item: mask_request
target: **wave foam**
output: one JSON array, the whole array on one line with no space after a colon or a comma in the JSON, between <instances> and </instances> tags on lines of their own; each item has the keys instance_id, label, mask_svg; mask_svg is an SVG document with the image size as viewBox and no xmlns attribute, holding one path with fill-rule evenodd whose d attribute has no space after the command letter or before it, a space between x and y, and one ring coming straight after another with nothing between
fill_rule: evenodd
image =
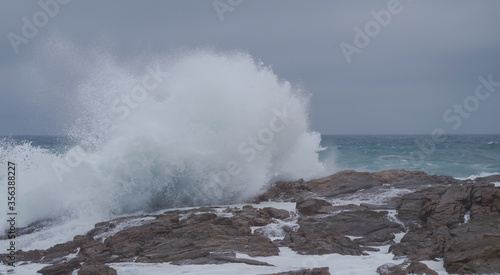
<instances>
[{"instance_id":1,"label":"wave foam","mask_svg":"<svg viewBox=\"0 0 500 275\"><path fill-rule=\"evenodd\" d=\"M69 133L80 141L79 145L60 155L26 144L9 146L2 154L0 160L20 159L19 193L19 217L23 226L37 220L63 216L75 217L146 211L170 207L243 201L255 195L270 182L279 179L313 178L324 175L325 168L318 158L321 138L319 133L310 131L308 125L308 96L299 88L279 79L271 70L245 53L220 54L208 51L197 51L175 58L158 58L155 64L137 75L137 69L125 68L106 62L96 65L78 88L80 107L75 109L80 118L70 127ZM6 204L5 198L1 197L0 204Z\"/></svg>"}]
</instances>

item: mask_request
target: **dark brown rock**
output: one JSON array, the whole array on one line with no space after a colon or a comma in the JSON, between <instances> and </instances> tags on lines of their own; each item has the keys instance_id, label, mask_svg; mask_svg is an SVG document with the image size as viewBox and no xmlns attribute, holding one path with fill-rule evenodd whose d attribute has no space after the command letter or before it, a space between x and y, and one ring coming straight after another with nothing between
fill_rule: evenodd
<instances>
[{"instance_id":1,"label":"dark brown rock","mask_svg":"<svg viewBox=\"0 0 500 275\"><path fill-rule=\"evenodd\" d=\"M399 218L409 225L410 230L403 238L400 243L391 247L392 252L398 256L406 256L413 260L430 260L436 258L444 258L447 271L451 273L496 273L500 272L500 212L500 189L489 183L484 178L475 183L467 180L454 185L432 187L409 194L403 196L397 206ZM465 218L466 213L471 216L467 224Z\"/></svg>"},{"instance_id":2,"label":"dark brown rock","mask_svg":"<svg viewBox=\"0 0 500 275\"><path fill-rule=\"evenodd\" d=\"M397 215L400 220L404 222L407 227L411 229L414 228L418 228L426 224L429 217L439 200L442 194L446 191L446 187L442 186L436 187L431 187L412 193L404 195L402 197L398 202L396 207L397 211Z\"/></svg>"},{"instance_id":3,"label":"dark brown rock","mask_svg":"<svg viewBox=\"0 0 500 275\"><path fill-rule=\"evenodd\" d=\"M430 213L427 218L427 225L438 227L443 226L451 227L456 224L464 222L463 218L466 212L470 207L470 194L473 188L471 185L452 185L447 187L445 191L441 194L436 204L429 206L429 210L425 209ZM425 204L424 207L428 207Z\"/></svg>"},{"instance_id":4,"label":"dark brown rock","mask_svg":"<svg viewBox=\"0 0 500 275\"><path fill-rule=\"evenodd\" d=\"M496 272L500 272L500 216L496 219L473 221L468 224L465 224L451 230L451 238L446 244L444 254L444 259L447 271L451 273L458 273L462 274L471 271L482 274Z\"/></svg>"},{"instance_id":5,"label":"dark brown rock","mask_svg":"<svg viewBox=\"0 0 500 275\"><path fill-rule=\"evenodd\" d=\"M437 275L438 273L431 269L426 265L422 263L418 262L412 262L409 266L405 268L406 264L401 264L397 265L391 264L385 264L377 268L377 273L381 275L400 275L413 274L424 275L422 274L431 275Z\"/></svg>"},{"instance_id":6,"label":"dark brown rock","mask_svg":"<svg viewBox=\"0 0 500 275\"><path fill-rule=\"evenodd\" d=\"M431 185L444 185L455 184L460 181L448 176L443 176L429 175L424 172L418 171L408 171L401 169L395 169L393 170L389 170L378 172L373 174L374 178L380 181L384 184L399 188L408 188L418 190L427 187Z\"/></svg>"},{"instance_id":7,"label":"dark brown rock","mask_svg":"<svg viewBox=\"0 0 500 275\"><path fill-rule=\"evenodd\" d=\"M320 179L307 181L278 182L258 199L265 200L280 200L297 202L297 213L269 207L258 209L248 205L241 208L226 208L221 216L215 207L203 207L196 209L168 211L111 235L121 223L148 217L125 217L99 223L84 236L76 236L72 241L54 246L45 250L17 251L17 261L51 264L39 271L43 274L70 274L79 268L79 274L117 274L104 264L116 262L169 262L173 264L213 264L240 263L252 265L269 265L264 261L236 257L236 252L256 256L267 256L278 255L278 244L287 246L301 254L322 254L337 253L345 255L363 255L367 251L378 251L374 246L392 244L391 251L397 256L407 257L412 264L393 265L387 264L376 269L381 274L436 274L432 269L417 261L444 258L446 270L451 273L500 273L500 189L490 182L500 182L500 175L463 181L444 176L431 176L419 171L389 170L376 173L345 171ZM389 198L376 204L346 205L331 205L328 201L349 201L352 197L361 198L389 194L402 187L406 195ZM285 240L272 242L265 234L271 227L257 228L271 224L283 226L278 236L286 232ZM285 272L281 274L329 274L328 269L314 269ZM396 209L399 217L405 228L393 220L384 209ZM43 222L21 229L28 234L43 227ZM409 230L399 243L394 245L394 235L404 230ZM298 218L298 226L285 224Z\"/></svg>"},{"instance_id":8,"label":"dark brown rock","mask_svg":"<svg viewBox=\"0 0 500 275\"><path fill-rule=\"evenodd\" d=\"M432 186L442 186L459 183L459 181L451 177L443 176L430 176L423 172L415 171L400 170L389 170L376 173L372 173L351 171L343 171L330 176L306 182L302 180L290 182L276 182L270 190L259 197L259 201L272 200L297 201L320 197L335 197L333 198L345 197L357 192L362 192L368 194L390 189L391 188L403 188L417 191L424 188ZM391 206L393 202L389 201L387 203ZM378 207L385 207L383 204Z\"/></svg>"},{"instance_id":9,"label":"dark brown rock","mask_svg":"<svg viewBox=\"0 0 500 275\"><path fill-rule=\"evenodd\" d=\"M299 218L298 224L300 226L298 230L289 232L282 243L302 254L320 254L337 253L345 255L363 255L363 250L368 249L362 246L392 244L394 237L394 233L400 233L403 229L400 225L391 221L387 217L387 212L376 212L368 210L360 211L348 211L324 217L309 216ZM353 241L345 235L362 237Z\"/></svg>"},{"instance_id":10,"label":"dark brown rock","mask_svg":"<svg viewBox=\"0 0 500 275\"><path fill-rule=\"evenodd\" d=\"M44 275L64 275L71 274L72 271L80 267L80 261L77 259L73 259L70 261L57 264L45 267L38 271L38 273L40 273Z\"/></svg>"},{"instance_id":11,"label":"dark brown rock","mask_svg":"<svg viewBox=\"0 0 500 275\"><path fill-rule=\"evenodd\" d=\"M431 269L426 265L420 262L413 262L404 270L408 273L407 274L429 275L437 275L439 274L435 271Z\"/></svg>"},{"instance_id":12,"label":"dark brown rock","mask_svg":"<svg viewBox=\"0 0 500 275\"><path fill-rule=\"evenodd\" d=\"M282 220L286 219L290 217L290 212L282 209L278 209L271 207L266 207L262 209L262 212L266 213L269 217L278 219L282 219Z\"/></svg>"},{"instance_id":13,"label":"dark brown rock","mask_svg":"<svg viewBox=\"0 0 500 275\"><path fill-rule=\"evenodd\" d=\"M407 273L405 269L404 271L404 264L397 265L391 264L386 264L379 266L376 271L378 274L383 275L406 275Z\"/></svg>"},{"instance_id":14,"label":"dark brown rock","mask_svg":"<svg viewBox=\"0 0 500 275\"><path fill-rule=\"evenodd\" d=\"M271 208L257 209L246 205L243 209L232 209L233 218L220 217L212 213L199 213L199 208L185 213L186 217L180 221L178 213L168 213L156 217L156 219L144 221L143 224L124 229L105 239L103 243L93 238L114 227L109 225L127 220L116 220L97 224L95 229L85 236L76 236L72 241L62 244L58 244L48 250L18 251L19 259L52 264L39 271L45 274L68 274L80 267L80 263L85 263L83 272L92 272L97 269L103 272L114 272L108 269L104 270L102 265L106 263L135 261L140 262L171 262L175 264L216 263L242 263L256 265L268 265L268 263L246 259L239 259L229 253L239 252L254 256L267 256L278 255L279 251L276 245L272 243L268 237L251 234L250 226L265 225L271 222L273 218L286 218L291 215L288 211ZM68 262L65 257L80 250L76 257ZM128 217L133 220L138 217ZM213 208L206 211L213 212Z\"/></svg>"},{"instance_id":15,"label":"dark brown rock","mask_svg":"<svg viewBox=\"0 0 500 275\"><path fill-rule=\"evenodd\" d=\"M269 256L278 254L278 248L267 237L250 234L249 225L259 224L251 219L258 220L260 214L252 207L236 211L234 218L218 218L216 214L206 213L189 216L177 224L169 224L165 225L153 223L146 225L126 229L107 239L104 244L112 249L112 254L119 256L112 261L128 261L132 258L137 257L137 262L163 262L176 261L182 259L194 259L207 256L211 252L227 252L236 251L253 256ZM248 230L241 230L242 226Z\"/></svg>"},{"instance_id":16,"label":"dark brown rock","mask_svg":"<svg viewBox=\"0 0 500 275\"><path fill-rule=\"evenodd\" d=\"M101 264L84 264L79 270L77 274L80 275L117 275L117 271L114 269L108 266Z\"/></svg>"},{"instance_id":17,"label":"dark brown rock","mask_svg":"<svg viewBox=\"0 0 500 275\"><path fill-rule=\"evenodd\" d=\"M265 193L259 196L259 201L276 200L291 201L295 201L313 196L314 194L310 191L307 183L302 179L296 181L288 182L280 181L276 182L272 188Z\"/></svg>"},{"instance_id":18,"label":"dark brown rock","mask_svg":"<svg viewBox=\"0 0 500 275\"><path fill-rule=\"evenodd\" d=\"M417 261L426 260L432 260L443 257L444 248L447 242L451 238L449 230L445 227L441 227L436 229L425 227L423 228L419 228L413 229L406 233L399 243L391 246L390 251L397 256L406 256L411 260Z\"/></svg>"},{"instance_id":19,"label":"dark brown rock","mask_svg":"<svg viewBox=\"0 0 500 275\"><path fill-rule=\"evenodd\" d=\"M312 192L320 196L325 197L334 197L338 195L353 193L360 190L365 189L369 189L375 186L383 184L370 173L364 172L347 171L343 171L322 179L314 180L308 182L308 186Z\"/></svg>"},{"instance_id":20,"label":"dark brown rock","mask_svg":"<svg viewBox=\"0 0 500 275\"><path fill-rule=\"evenodd\" d=\"M500 175L489 175L491 176L483 177L479 177L475 179L474 178L474 183L477 184L489 184L493 182L500 182Z\"/></svg>"},{"instance_id":21,"label":"dark brown rock","mask_svg":"<svg viewBox=\"0 0 500 275\"><path fill-rule=\"evenodd\" d=\"M326 201L325 200L317 199L307 199L305 200L297 201L296 208L300 214L305 215L309 215L326 214L331 212L332 210L332 205Z\"/></svg>"},{"instance_id":22,"label":"dark brown rock","mask_svg":"<svg viewBox=\"0 0 500 275\"><path fill-rule=\"evenodd\" d=\"M323 267L321 268L305 269L294 271L290 271L277 273L271 274L269 275L330 275L329 268L327 267Z\"/></svg>"},{"instance_id":23,"label":"dark brown rock","mask_svg":"<svg viewBox=\"0 0 500 275\"><path fill-rule=\"evenodd\" d=\"M470 213L471 219L477 220L484 219L497 218L500 214L500 188L496 188L489 184L477 184L472 188L470 198L471 202Z\"/></svg>"}]
</instances>

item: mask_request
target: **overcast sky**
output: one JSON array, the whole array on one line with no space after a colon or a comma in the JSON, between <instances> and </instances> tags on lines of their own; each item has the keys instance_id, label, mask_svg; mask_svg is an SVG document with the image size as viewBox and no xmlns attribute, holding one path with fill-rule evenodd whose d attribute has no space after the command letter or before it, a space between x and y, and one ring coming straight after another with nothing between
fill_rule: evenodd
<instances>
[{"instance_id":1,"label":"overcast sky","mask_svg":"<svg viewBox=\"0 0 500 275\"><path fill-rule=\"evenodd\" d=\"M75 84L80 81L79 64L68 64L63 61L73 51L89 52L105 47L116 59L126 61L143 55L208 46L218 50L243 50L272 68L279 77L303 86L312 94L310 116L312 129L323 134L430 134L434 128L442 128L447 134L482 133L500 134L500 82L500 55L500 1L465 1L461 0L419 1L404 0L398 1L307 1L281 0L265 1L237 0L121 1L73 0L66 4L49 5L47 12L35 1L21 1L1 0L0 9L0 135L47 134L63 134L66 126ZM62 47L54 47L55 53L47 53L47 45L55 45L61 41L69 45L63 55L57 53ZM35 35L25 24L40 24ZM40 0L41 3L57 3L52 0ZM374 21L374 11L379 17L380 23Z\"/></svg>"}]
</instances>

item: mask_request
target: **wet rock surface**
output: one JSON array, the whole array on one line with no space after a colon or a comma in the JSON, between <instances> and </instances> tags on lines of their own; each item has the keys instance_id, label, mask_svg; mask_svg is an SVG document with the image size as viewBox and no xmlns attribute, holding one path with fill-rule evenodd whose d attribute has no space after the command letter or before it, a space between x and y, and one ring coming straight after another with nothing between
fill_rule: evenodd
<instances>
[{"instance_id":1,"label":"wet rock surface","mask_svg":"<svg viewBox=\"0 0 500 275\"><path fill-rule=\"evenodd\" d=\"M47 250L17 251L17 261L47 264L38 273L47 274L116 274L115 270L105 264L125 262L150 263L170 263L176 265L222 264L233 263L261 266L270 266L265 257L278 256L280 247L288 247L299 254L308 255L338 254L360 256L379 250L379 246L390 246L390 251L398 258L407 259L399 265L381 263L376 271L380 274L437 274L420 261L443 259L445 269L450 273L467 274L500 273L500 188L491 183L500 181L500 175L463 181L444 176L431 176L422 172L399 170L391 170L375 173L345 171L320 179L309 181L277 182L266 192L258 197L259 201L283 201L296 203L296 209L292 211L270 207L262 207L257 204L240 207L215 208L207 207L184 210L167 211L158 215L124 217L96 224L86 235L76 236L69 242L55 245ZM275 274L330 274L328 268L299 269ZM40 222L22 230L27 234L40 229ZM400 241L396 241L395 234L406 233ZM254 257L264 257L256 259L238 256L239 253ZM3 260L7 254L1 254Z\"/></svg>"},{"instance_id":2,"label":"wet rock surface","mask_svg":"<svg viewBox=\"0 0 500 275\"><path fill-rule=\"evenodd\" d=\"M328 267L325 267L321 268L306 269L294 271L283 272L271 274L272 275L330 275L329 269Z\"/></svg>"},{"instance_id":3,"label":"wet rock surface","mask_svg":"<svg viewBox=\"0 0 500 275\"><path fill-rule=\"evenodd\" d=\"M426 265L422 263L418 262L413 262L409 264L401 264L397 265L391 264L385 264L377 268L377 273L381 275L404 275L408 274L429 275L438 275L438 273L431 269Z\"/></svg>"},{"instance_id":4,"label":"wet rock surface","mask_svg":"<svg viewBox=\"0 0 500 275\"><path fill-rule=\"evenodd\" d=\"M405 229L399 224L389 220L385 211L377 212L359 207L351 207L354 209L328 215L318 216L309 216L303 215L298 218L299 230L289 232L281 243L302 254L309 254L318 255L334 253L338 253L344 255L362 255L364 250L368 250L372 251L374 249L364 246L378 246L382 245L393 244L394 234L402 232ZM300 206L306 203L296 203L300 213ZM359 237L354 240L346 236Z\"/></svg>"},{"instance_id":5,"label":"wet rock surface","mask_svg":"<svg viewBox=\"0 0 500 275\"><path fill-rule=\"evenodd\" d=\"M500 272L500 189L489 183L483 178L478 181L483 183L463 182L455 185L432 187L411 194L403 195L397 207L400 219L404 220L411 228L399 243L391 247L393 253L398 256L406 256L411 259L418 260L433 260L437 258L443 258L447 272L461 274L476 273L483 274ZM491 181L499 180L495 177Z\"/></svg>"}]
</instances>

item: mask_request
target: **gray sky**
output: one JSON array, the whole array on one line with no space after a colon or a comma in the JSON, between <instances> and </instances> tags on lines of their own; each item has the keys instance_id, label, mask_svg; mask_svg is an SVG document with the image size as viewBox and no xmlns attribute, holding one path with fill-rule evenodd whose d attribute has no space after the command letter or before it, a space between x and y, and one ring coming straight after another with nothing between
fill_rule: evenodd
<instances>
[{"instance_id":1,"label":"gray sky","mask_svg":"<svg viewBox=\"0 0 500 275\"><path fill-rule=\"evenodd\" d=\"M265 1L237 0L121 1L73 0L66 4L57 4L59 10L44 23L44 9L35 1L0 1L0 135L43 134L62 134L70 116L75 85L82 80L80 70L98 61L90 58L83 64L73 64L63 59L77 49L85 52L104 48L123 63L140 56L208 46L218 50L244 50L271 67L278 76L305 87L312 95L310 115L312 129L324 134L430 134L434 128L442 128L447 134L476 133L500 134L500 85L480 88L477 95L474 90L482 83L478 76L500 83L500 1L491 0L477 1L450 0L436 1L309 1L281 0ZM23 16L30 21L39 20L38 32L30 39L23 35ZM54 45L54 51L68 50L63 54L47 53L47 45ZM379 12L382 23L376 23L372 11ZM12 46L10 33L17 35L17 46ZM340 45L350 50L350 64ZM369 44L360 37L371 33ZM453 108L454 104L466 105L461 110ZM61 46L59 41L65 41L72 47ZM356 35L355 28L359 28L364 34ZM44 3L56 3L51 0L40 0ZM214 1L221 10L216 11ZM384 17L388 12L392 18Z\"/></svg>"}]
</instances>

